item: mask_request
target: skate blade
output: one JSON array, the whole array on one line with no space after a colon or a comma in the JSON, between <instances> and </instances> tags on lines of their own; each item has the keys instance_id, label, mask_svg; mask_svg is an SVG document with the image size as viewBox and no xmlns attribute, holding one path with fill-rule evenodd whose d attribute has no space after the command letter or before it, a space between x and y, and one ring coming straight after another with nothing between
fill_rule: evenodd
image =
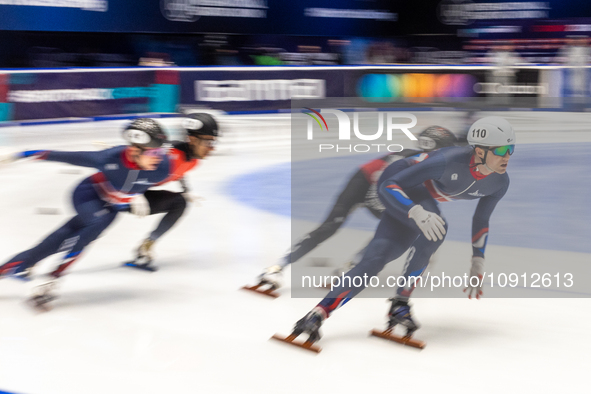
<instances>
[{"instance_id":1,"label":"skate blade","mask_svg":"<svg viewBox=\"0 0 591 394\"><path fill-rule=\"evenodd\" d=\"M256 293L260 294L274 298L278 298L279 294L273 291L276 289L271 288L264 290L259 289L263 285L259 284L259 285L251 286L243 286L241 289L255 292Z\"/></svg>"},{"instance_id":2,"label":"skate blade","mask_svg":"<svg viewBox=\"0 0 591 394\"><path fill-rule=\"evenodd\" d=\"M318 346L314 345L313 343L307 342L308 341L302 343L300 342L296 342L294 341L296 337L297 336L291 335L287 337L286 337L276 334L271 337L271 338L303 349L314 352L315 353L319 353L322 349Z\"/></svg>"},{"instance_id":3,"label":"skate blade","mask_svg":"<svg viewBox=\"0 0 591 394\"><path fill-rule=\"evenodd\" d=\"M53 308L49 301L45 302L39 302L38 300L31 298L26 301L27 305L34 310L39 313L45 313L51 311Z\"/></svg>"},{"instance_id":4,"label":"skate blade","mask_svg":"<svg viewBox=\"0 0 591 394\"><path fill-rule=\"evenodd\" d=\"M123 263L123 266L137 269L142 270L148 272L153 272L157 271L157 267L147 264L136 264L133 260L129 262Z\"/></svg>"},{"instance_id":5,"label":"skate blade","mask_svg":"<svg viewBox=\"0 0 591 394\"><path fill-rule=\"evenodd\" d=\"M395 334L390 330L381 331L375 329L370 332L370 336L375 336L384 339L392 341L400 344L417 348L422 349L426 346L426 343L418 340L412 339L412 337L405 337Z\"/></svg>"}]
</instances>

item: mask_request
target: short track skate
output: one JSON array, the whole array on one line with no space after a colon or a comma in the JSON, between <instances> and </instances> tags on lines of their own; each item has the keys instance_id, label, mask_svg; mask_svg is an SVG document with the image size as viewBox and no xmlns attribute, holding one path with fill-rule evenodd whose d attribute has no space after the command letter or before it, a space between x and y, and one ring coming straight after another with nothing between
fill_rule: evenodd
<instances>
[{"instance_id":1,"label":"short track skate","mask_svg":"<svg viewBox=\"0 0 591 394\"><path fill-rule=\"evenodd\" d=\"M323 322L327 317L326 311L322 307L318 306L296 323L292 332L289 336L285 337L276 334L271 338L292 345L317 353L321 352L321 348L313 344L321 338L320 329ZM304 342L295 342L295 339L303 333L308 334L308 339Z\"/></svg>"},{"instance_id":2,"label":"short track skate","mask_svg":"<svg viewBox=\"0 0 591 394\"><path fill-rule=\"evenodd\" d=\"M50 312L53 308L51 302L57 297L50 295L38 295L30 298L26 301L27 305L33 309L38 312Z\"/></svg>"},{"instance_id":3,"label":"short track skate","mask_svg":"<svg viewBox=\"0 0 591 394\"><path fill-rule=\"evenodd\" d=\"M57 283L55 278L49 280L41 278L36 278L31 281L32 285L31 292L26 302L28 306L29 306L38 312L49 312L52 308L52 303L57 297L55 292Z\"/></svg>"},{"instance_id":4,"label":"short track skate","mask_svg":"<svg viewBox=\"0 0 591 394\"><path fill-rule=\"evenodd\" d=\"M270 338L276 340L298 347L316 353L320 353L321 349L320 347L309 341L303 342L294 340L299 336L292 333L287 337L276 334Z\"/></svg>"},{"instance_id":5,"label":"short track skate","mask_svg":"<svg viewBox=\"0 0 591 394\"><path fill-rule=\"evenodd\" d=\"M159 269L154 265L150 262L144 263L140 263L136 260L131 260L133 261L126 262L122 264L122 266L142 270L148 272L155 272Z\"/></svg>"},{"instance_id":6,"label":"short track skate","mask_svg":"<svg viewBox=\"0 0 591 394\"><path fill-rule=\"evenodd\" d=\"M250 291L270 297L275 298L279 297L279 294L275 292L276 289L274 285L270 285L270 287L266 287L270 284L266 282L260 282L260 283L254 286L243 286L241 289Z\"/></svg>"},{"instance_id":7,"label":"short track skate","mask_svg":"<svg viewBox=\"0 0 591 394\"><path fill-rule=\"evenodd\" d=\"M123 267L124 266L141 270L149 272L155 272L158 268L152 264L153 258L152 254L150 252L155 242L154 240L147 238L149 239L145 239L138 249L137 254L135 259L131 261L123 263Z\"/></svg>"},{"instance_id":8,"label":"short track skate","mask_svg":"<svg viewBox=\"0 0 591 394\"><path fill-rule=\"evenodd\" d=\"M390 327L383 331L375 329L370 332L370 335L395 342L404 345L417 348L422 350L426 345L426 343L419 340L412 339L412 333L403 336L393 333L394 327Z\"/></svg>"},{"instance_id":9,"label":"short track skate","mask_svg":"<svg viewBox=\"0 0 591 394\"><path fill-rule=\"evenodd\" d=\"M373 329L370 333L370 335L385 339L401 344L421 349L425 348L425 344L424 342L412 339L414 333L420 326L413 320L408 302L407 301L394 298L389 300L392 301L392 305L388 314L388 322L386 330L382 331ZM394 333L394 329L397 325L405 328L406 332L404 336L401 336Z\"/></svg>"}]
</instances>

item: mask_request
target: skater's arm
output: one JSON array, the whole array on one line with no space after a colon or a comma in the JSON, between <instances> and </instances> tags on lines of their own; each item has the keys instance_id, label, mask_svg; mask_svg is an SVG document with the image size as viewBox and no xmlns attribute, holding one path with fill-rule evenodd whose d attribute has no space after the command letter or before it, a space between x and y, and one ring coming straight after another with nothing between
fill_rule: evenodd
<instances>
[{"instance_id":1,"label":"skater's arm","mask_svg":"<svg viewBox=\"0 0 591 394\"><path fill-rule=\"evenodd\" d=\"M495 193L491 195L481 198L474 213L472 227L472 238L473 256L484 257L485 249L488 237L489 227L489 219L497 204L507 191L509 185L508 178L505 186Z\"/></svg>"},{"instance_id":2,"label":"skater's arm","mask_svg":"<svg viewBox=\"0 0 591 394\"><path fill-rule=\"evenodd\" d=\"M111 149L107 150L101 151L64 151L42 150L25 151L18 154L22 158L33 158L43 160L54 161L66 163L79 166L96 168L100 168L101 165L105 164L110 156L109 153Z\"/></svg>"},{"instance_id":3,"label":"skater's arm","mask_svg":"<svg viewBox=\"0 0 591 394\"><path fill-rule=\"evenodd\" d=\"M9 164L21 159L32 157L30 158L40 158L48 151L42 150L31 150L33 151L15 152L0 154L0 164Z\"/></svg>"},{"instance_id":4,"label":"skater's arm","mask_svg":"<svg viewBox=\"0 0 591 394\"><path fill-rule=\"evenodd\" d=\"M444 155L436 154L423 161L408 167L398 172L381 183L378 190L381 198L387 208L390 214L397 214L402 218L408 218L409 211L416 205L408 196L404 191L421 184L430 179L439 179L445 171L446 161ZM400 165L398 161L392 165Z\"/></svg>"}]
</instances>

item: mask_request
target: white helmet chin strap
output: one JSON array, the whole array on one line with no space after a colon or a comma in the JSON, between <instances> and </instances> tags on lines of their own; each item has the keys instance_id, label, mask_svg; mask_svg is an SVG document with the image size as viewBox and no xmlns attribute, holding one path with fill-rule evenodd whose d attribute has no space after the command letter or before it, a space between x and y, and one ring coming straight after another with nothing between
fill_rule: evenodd
<instances>
[{"instance_id":1,"label":"white helmet chin strap","mask_svg":"<svg viewBox=\"0 0 591 394\"><path fill-rule=\"evenodd\" d=\"M488 149L480 148L483 149L485 151L485 155L484 156L481 160L481 163L476 163L476 167L478 165L483 165L487 170L491 172L491 173L496 172L487 165L486 160L487 155L489 150ZM476 157L477 157L480 159L477 155ZM473 153L476 154L476 152Z\"/></svg>"},{"instance_id":2,"label":"white helmet chin strap","mask_svg":"<svg viewBox=\"0 0 591 394\"><path fill-rule=\"evenodd\" d=\"M489 167L486 163L483 163L484 166L490 171L492 172L490 173L495 172L494 170Z\"/></svg>"}]
</instances>

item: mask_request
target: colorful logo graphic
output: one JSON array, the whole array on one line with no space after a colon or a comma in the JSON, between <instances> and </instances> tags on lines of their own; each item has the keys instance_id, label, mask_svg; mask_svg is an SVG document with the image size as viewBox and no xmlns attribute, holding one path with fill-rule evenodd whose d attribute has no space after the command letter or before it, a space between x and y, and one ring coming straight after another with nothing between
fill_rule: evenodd
<instances>
[{"instance_id":1,"label":"colorful logo graphic","mask_svg":"<svg viewBox=\"0 0 591 394\"><path fill-rule=\"evenodd\" d=\"M410 74L367 74L360 78L357 85L357 95L368 100L366 101L386 102L392 99L403 97L407 98L424 97L472 97L476 96L473 87L478 81L473 75L465 74L423 74L414 73Z\"/></svg>"},{"instance_id":2,"label":"colorful logo graphic","mask_svg":"<svg viewBox=\"0 0 591 394\"><path fill-rule=\"evenodd\" d=\"M400 112L378 112L374 115L377 117L378 124L377 131L372 130L369 134L363 133L360 129L359 113L353 113L352 120L348 114L341 110L323 108L319 112L309 108L303 108L313 112L315 116L308 112L302 112L315 120L322 130L324 129L321 124L319 118L323 121L326 131L328 131L328 126L323 115L334 115L338 123L338 140L351 140L352 137L351 132L352 129L356 138L364 141L380 139L385 131L387 140L392 140L394 131L401 130L410 140L416 141L418 139L410 132L409 128L416 126L417 122L416 116L410 113ZM308 118L307 125L307 140L313 140L313 122ZM402 119L411 120L407 123L397 123Z\"/></svg>"},{"instance_id":3,"label":"colorful logo graphic","mask_svg":"<svg viewBox=\"0 0 591 394\"><path fill-rule=\"evenodd\" d=\"M318 112L310 108L305 108L305 109L310 111L317 115L322 121L324 124L326 128L326 131L328 131L328 127L326 122L323 116ZM303 112L307 115L311 117L317 122L321 129L322 131L322 125L317 117L307 112Z\"/></svg>"}]
</instances>

